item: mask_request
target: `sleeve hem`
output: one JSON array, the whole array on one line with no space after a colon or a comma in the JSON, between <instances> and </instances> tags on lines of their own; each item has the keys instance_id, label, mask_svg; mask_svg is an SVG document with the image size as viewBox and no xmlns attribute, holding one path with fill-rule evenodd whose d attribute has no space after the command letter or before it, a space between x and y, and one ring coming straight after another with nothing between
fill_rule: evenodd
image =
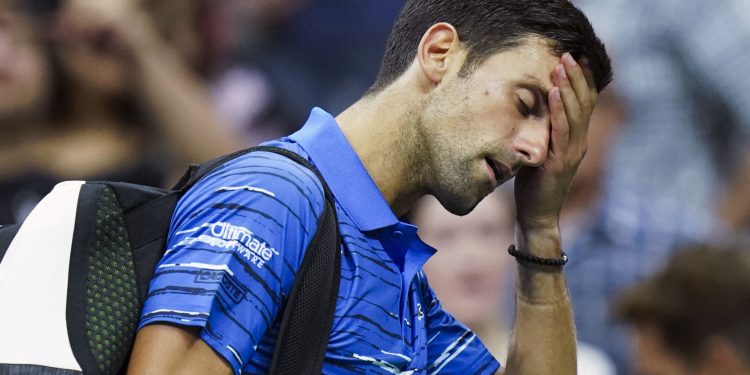
<instances>
[{"instance_id":1,"label":"sleeve hem","mask_svg":"<svg viewBox=\"0 0 750 375\"><path fill-rule=\"evenodd\" d=\"M493 375L501 368L501 364L493 357L491 353L485 349L483 352L470 362L473 366L462 367L461 370L462 373L470 374L483 375ZM428 374L433 374L434 372L428 370Z\"/></svg>"},{"instance_id":2,"label":"sleeve hem","mask_svg":"<svg viewBox=\"0 0 750 375\"><path fill-rule=\"evenodd\" d=\"M166 317L160 317L156 316L158 317L147 318L140 321L138 325L137 330L139 330L148 325L158 323L166 323L180 326L199 327L203 328L206 324L206 320L202 318L190 319L182 319Z\"/></svg>"},{"instance_id":3,"label":"sleeve hem","mask_svg":"<svg viewBox=\"0 0 750 375\"><path fill-rule=\"evenodd\" d=\"M496 373L502 366L489 352L485 352L478 362L479 363L485 363L484 369L476 373L481 374L492 375ZM481 368L477 369L480 370Z\"/></svg>"}]
</instances>

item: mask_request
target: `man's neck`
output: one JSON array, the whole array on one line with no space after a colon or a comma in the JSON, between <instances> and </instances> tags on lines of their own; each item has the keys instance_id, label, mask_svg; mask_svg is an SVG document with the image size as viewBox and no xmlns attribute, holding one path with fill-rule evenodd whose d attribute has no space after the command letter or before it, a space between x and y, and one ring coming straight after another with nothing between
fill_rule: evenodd
<instances>
[{"instance_id":1,"label":"man's neck","mask_svg":"<svg viewBox=\"0 0 750 375\"><path fill-rule=\"evenodd\" d=\"M403 216L424 193L422 181L422 168L420 167L424 152L420 148L421 138L417 125L421 105L415 97L405 94L409 90L387 89L385 91L360 99L336 118L344 134L378 187L396 216Z\"/></svg>"}]
</instances>

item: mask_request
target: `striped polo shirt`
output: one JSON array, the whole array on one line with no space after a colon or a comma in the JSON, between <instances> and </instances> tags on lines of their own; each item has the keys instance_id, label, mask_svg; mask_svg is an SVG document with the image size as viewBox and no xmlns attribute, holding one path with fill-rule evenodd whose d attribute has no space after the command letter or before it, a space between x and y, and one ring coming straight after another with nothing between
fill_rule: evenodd
<instances>
[{"instance_id":1,"label":"striped polo shirt","mask_svg":"<svg viewBox=\"0 0 750 375\"><path fill-rule=\"evenodd\" d=\"M254 152L228 162L200 181L179 201L172 220L166 253L157 266L144 307L140 327L157 322L202 327L201 338L231 365L235 373L263 374L268 372L281 317L280 309L289 293L324 206L323 190L313 172L280 155L266 152ZM340 288L323 370L324 374L492 374L500 367L475 334L442 309L420 268L435 251L417 237L416 228L397 219L331 115L316 107L303 128L290 136L266 144L288 149L310 160L320 171L334 195L342 243Z\"/></svg>"}]
</instances>

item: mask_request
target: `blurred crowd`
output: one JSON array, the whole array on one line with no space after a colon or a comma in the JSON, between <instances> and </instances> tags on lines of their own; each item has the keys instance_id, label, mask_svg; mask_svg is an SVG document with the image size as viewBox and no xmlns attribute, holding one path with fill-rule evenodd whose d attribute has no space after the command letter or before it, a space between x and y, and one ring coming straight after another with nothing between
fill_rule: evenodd
<instances>
[{"instance_id":1,"label":"blurred crowd","mask_svg":"<svg viewBox=\"0 0 750 375\"><path fill-rule=\"evenodd\" d=\"M1 0L0 5L0 224L19 222L56 183L63 180L119 180L168 188L188 165L296 131L314 105L336 114L363 94L375 78L390 28L404 0ZM581 366L592 365L591 374L631 374L637 371L632 329L616 320L612 310L618 296L671 262L671 256L693 243L710 243L719 246L750 236L750 75L750 2L743 0L607 0L577 0L612 54L616 73L613 85L602 94L590 126L590 148L574 183L561 223L565 250L571 258L566 269L581 347ZM507 344L512 268L505 250L513 240L512 193L503 190L490 197L473 215L441 222L440 209L434 201L421 202L413 217L426 241L441 250L426 266L430 281L446 308L478 332L493 353L502 359ZM465 244L455 245L466 233L472 234Z\"/></svg>"}]
</instances>

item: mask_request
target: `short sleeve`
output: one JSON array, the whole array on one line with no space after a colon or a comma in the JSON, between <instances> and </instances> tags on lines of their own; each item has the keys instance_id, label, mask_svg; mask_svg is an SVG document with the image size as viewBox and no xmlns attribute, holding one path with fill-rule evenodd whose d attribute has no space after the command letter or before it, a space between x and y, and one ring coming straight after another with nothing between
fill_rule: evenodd
<instances>
[{"instance_id":1,"label":"short sleeve","mask_svg":"<svg viewBox=\"0 0 750 375\"><path fill-rule=\"evenodd\" d=\"M140 327L157 322L202 327L201 338L230 364L237 374L246 364L268 328L273 325L278 310L291 288L307 247L317 228L317 221L323 211L324 197L320 183L311 171L282 156L266 152L255 152L232 161L213 172L193 187L179 202L173 216L166 252L156 268L144 306Z\"/></svg>"},{"instance_id":2,"label":"short sleeve","mask_svg":"<svg viewBox=\"0 0 750 375\"><path fill-rule=\"evenodd\" d=\"M442 308L432 289L426 284L425 301L424 305L429 306L426 311L427 327L427 343L428 359L427 374L465 374L490 375L495 373L501 366L489 352L479 338L470 330Z\"/></svg>"}]
</instances>

